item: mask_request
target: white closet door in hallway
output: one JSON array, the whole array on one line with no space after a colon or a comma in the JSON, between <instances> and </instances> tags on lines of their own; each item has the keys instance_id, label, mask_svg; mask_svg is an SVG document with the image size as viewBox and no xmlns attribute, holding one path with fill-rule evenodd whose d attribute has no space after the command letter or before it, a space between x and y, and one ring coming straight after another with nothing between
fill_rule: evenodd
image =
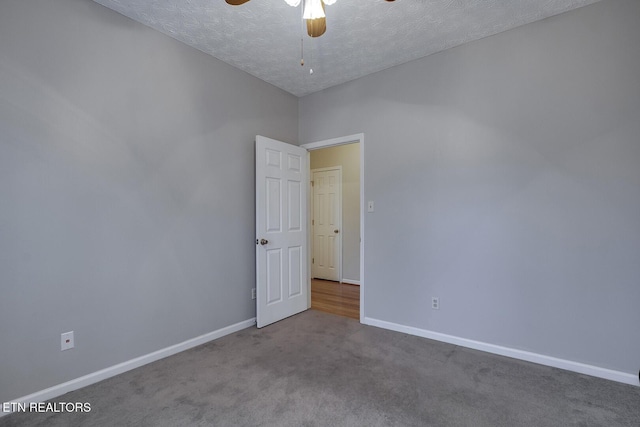
<instances>
[{"instance_id":1,"label":"white closet door in hallway","mask_svg":"<svg viewBox=\"0 0 640 427\"><path fill-rule=\"evenodd\" d=\"M312 170L313 192L313 213L312 222L313 234L312 277L322 279L337 281L341 280L342 241L341 237L342 205L341 187L342 183L341 177L342 173L340 166L328 168L316 169Z\"/></svg>"}]
</instances>

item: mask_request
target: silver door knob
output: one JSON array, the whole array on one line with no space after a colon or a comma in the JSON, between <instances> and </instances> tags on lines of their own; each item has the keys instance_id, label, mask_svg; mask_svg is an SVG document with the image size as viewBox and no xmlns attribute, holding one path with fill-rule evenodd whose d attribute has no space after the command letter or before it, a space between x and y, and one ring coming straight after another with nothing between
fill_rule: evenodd
<instances>
[{"instance_id":1,"label":"silver door knob","mask_svg":"<svg viewBox=\"0 0 640 427\"><path fill-rule=\"evenodd\" d=\"M267 240L263 238L263 239L260 240L260 244L263 245L264 245L268 244L268 240Z\"/></svg>"},{"instance_id":2,"label":"silver door knob","mask_svg":"<svg viewBox=\"0 0 640 427\"><path fill-rule=\"evenodd\" d=\"M334 233L338 234L336 233L339 233L339 231L340 230L336 229L335 228Z\"/></svg>"}]
</instances>

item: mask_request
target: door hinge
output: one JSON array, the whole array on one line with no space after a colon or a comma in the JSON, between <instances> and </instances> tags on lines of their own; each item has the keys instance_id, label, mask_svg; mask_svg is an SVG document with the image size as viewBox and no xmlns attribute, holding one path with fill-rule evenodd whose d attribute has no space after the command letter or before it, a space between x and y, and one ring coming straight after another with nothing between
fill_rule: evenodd
<instances>
[{"instance_id":1,"label":"door hinge","mask_svg":"<svg viewBox=\"0 0 640 427\"><path fill-rule=\"evenodd\" d=\"M315 220L312 219L312 225L316 224L315 223Z\"/></svg>"},{"instance_id":2,"label":"door hinge","mask_svg":"<svg viewBox=\"0 0 640 427\"><path fill-rule=\"evenodd\" d=\"M315 258L312 258L312 264L316 263L315 262Z\"/></svg>"},{"instance_id":3,"label":"door hinge","mask_svg":"<svg viewBox=\"0 0 640 427\"><path fill-rule=\"evenodd\" d=\"M314 181L312 180L313 181L309 181L311 182L311 186L314 187Z\"/></svg>"}]
</instances>

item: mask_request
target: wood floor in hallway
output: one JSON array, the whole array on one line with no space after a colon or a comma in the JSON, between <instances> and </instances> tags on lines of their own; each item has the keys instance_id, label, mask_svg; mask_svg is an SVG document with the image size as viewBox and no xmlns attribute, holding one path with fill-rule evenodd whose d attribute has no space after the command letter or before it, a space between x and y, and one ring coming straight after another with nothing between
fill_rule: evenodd
<instances>
[{"instance_id":1,"label":"wood floor in hallway","mask_svg":"<svg viewBox=\"0 0 640 427\"><path fill-rule=\"evenodd\" d=\"M311 309L315 309L321 311L360 320L360 287L356 285L347 284L326 280L312 279L311 284Z\"/></svg>"}]
</instances>

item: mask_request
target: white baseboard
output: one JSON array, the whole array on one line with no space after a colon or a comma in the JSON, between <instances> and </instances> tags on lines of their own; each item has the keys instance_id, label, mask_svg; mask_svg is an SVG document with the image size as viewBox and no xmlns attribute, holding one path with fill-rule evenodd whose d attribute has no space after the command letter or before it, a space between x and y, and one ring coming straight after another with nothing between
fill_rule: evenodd
<instances>
[{"instance_id":1,"label":"white baseboard","mask_svg":"<svg viewBox=\"0 0 640 427\"><path fill-rule=\"evenodd\" d=\"M43 402L47 400L55 398L64 394L115 376L139 367L222 337L252 326L256 324L256 319L252 318L188 340L183 342L118 364L69 381L13 400L10 402ZM0 411L0 417L6 415L11 412L4 412Z\"/></svg>"},{"instance_id":2,"label":"white baseboard","mask_svg":"<svg viewBox=\"0 0 640 427\"><path fill-rule=\"evenodd\" d=\"M582 363L553 357L516 349L501 346L477 341L431 331L370 318L366 316L361 323L373 326L444 342L464 347L470 348L508 357L566 370L636 386L640 385L638 376Z\"/></svg>"},{"instance_id":3,"label":"white baseboard","mask_svg":"<svg viewBox=\"0 0 640 427\"><path fill-rule=\"evenodd\" d=\"M349 284L356 285L360 286L360 282L359 280L345 279L343 278L341 282L344 283Z\"/></svg>"}]
</instances>

